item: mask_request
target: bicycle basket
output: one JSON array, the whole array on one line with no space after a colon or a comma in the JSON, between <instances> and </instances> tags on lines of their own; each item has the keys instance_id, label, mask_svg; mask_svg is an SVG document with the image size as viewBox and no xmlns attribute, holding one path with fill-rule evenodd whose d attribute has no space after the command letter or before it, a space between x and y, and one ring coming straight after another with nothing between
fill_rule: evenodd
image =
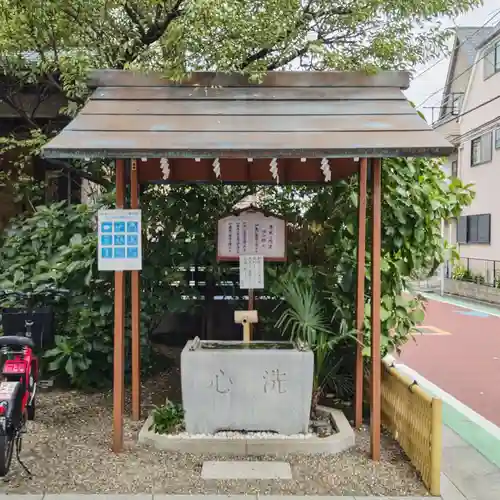
<instances>
[{"instance_id":1,"label":"bicycle basket","mask_svg":"<svg viewBox=\"0 0 500 500\"><path fill-rule=\"evenodd\" d=\"M54 315L52 307L42 307L34 310L30 315L25 308L2 308L1 312L2 316L1 320L3 331L5 336L16 335L24 335L25 331L25 321L29 320L33 321L33 325L31 329L32 333L32 339L36 347L41 349L45 349L52 346L54 341Z\"/></svg>"}]
</instances>

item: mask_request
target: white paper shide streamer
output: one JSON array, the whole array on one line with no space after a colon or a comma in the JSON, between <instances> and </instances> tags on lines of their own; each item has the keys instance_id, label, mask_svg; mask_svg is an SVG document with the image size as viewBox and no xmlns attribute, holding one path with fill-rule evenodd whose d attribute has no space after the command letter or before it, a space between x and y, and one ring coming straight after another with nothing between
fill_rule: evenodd
<instances>
[{"instance_id":1,"label":"white paper shide streamer","mask_svg":"<svg viewBox=\"0 0 500 500\"><path fill-rule=\"evenodd\" d=\"M321 167L320 167L323 173L325 182L330 182L331 180L331 170L329 162L330 161L326 158L322 158L321 163Z\"/></svg>"},{"instance_id":2,"label":"white paper shide streamer","mask_svg":"<svg viewBox=\"0 0 500 500\"><path fill-rule=\"evenodd\" d=\"M217 178L219 178L221 177L221 173L220 164L219 158L215 158L212 165L213 165L213 170Z\"/></svg>"},{"instance_id":3,"label":"white paper shide streamer","mask_svg":"<svg viewBox=\"0 0 500 500\"><path fill-rule=\"evenodd\" d=\"M161 158L160 163L160 167L163 174L163 179L166 180L169 178L170 174L170 169L169 162L168 158Z\"/></svg>"},{"instance_id":4,"label":"white paper shide streamer","mask_svg":"<svg viewBox=\"0 0 500 500\"><path fill-rule=\"evenodd\" d=\"M273 158L270 163L270 171L274 180L276 180L276 183L280 183L279 182L278 163L276 158Z\"/></svg>"}]
</instances>

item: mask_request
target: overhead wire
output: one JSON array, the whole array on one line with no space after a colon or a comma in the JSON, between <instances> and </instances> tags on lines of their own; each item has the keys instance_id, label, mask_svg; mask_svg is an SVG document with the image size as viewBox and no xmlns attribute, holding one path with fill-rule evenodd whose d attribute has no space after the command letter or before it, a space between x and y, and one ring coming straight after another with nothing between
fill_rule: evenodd
<instances>
[{"instance_id":1,"label":"overhead wire","mask_svg":"<svg viewBox=\"0 0 500 500\"><path fill-rule=\"evenodd\" d=\"M496 9L490 13L490 17L469 37L464 37L464 40L455 48L458 49L463 46L466 42L470 41L471 37L475 36L480 30L484 28L498 16L500 15L500 9ZM443 56L432 64L432 65L426 68L412 78L414 80L420 77L425 74L439 64L447 59L447 56ZM459 28L454 21L455 29Z\"/></svg>"},{"instance_id":2,"label":"overhead wire","mask_svg":"<svg viewBox=\"0 0 500 500\"><path fill-rule=\"evenodd\" d=\"M459 74L455 77L443 87L433 92L417 105L416 108L419 108L433 97L443 91L448 86L459 78L464 74L474 67L488 55L487 50L480 58L476 60ZM487 21L488 23L497 16L500 15L500 9L497 9L496 14ZM477 33L484 25L474 33ZM465 40L468 41L469 39Z\"/></svg>"},{"instance_id":3,"label":"overhead wire","mask_svg":"<svg viewBox=\"0 0 500 500\"><path fill-rule=\"evenodd\" d=\"M498 95L484 102L477 105L476 106L456 115L454 115L454 118L457 119L470 113L474 111L499 99L500 99L500 95Z\"/></svg>"}]
</instances>

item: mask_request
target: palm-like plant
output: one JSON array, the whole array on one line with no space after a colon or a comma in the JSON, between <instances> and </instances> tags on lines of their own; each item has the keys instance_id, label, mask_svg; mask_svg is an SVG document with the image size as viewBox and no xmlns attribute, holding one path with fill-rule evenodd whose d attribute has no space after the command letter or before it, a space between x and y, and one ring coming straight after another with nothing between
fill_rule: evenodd
<instances>
[{"instance_id":1,"label":"palm-like plant","mask_svg":"<svg viewBox=\"0 0 500 500\"><path fill-rule=\"evenodd\" d=\"M276 324L284 336L288 337L292 341L299 341L305 344L313 351L315 359L311 413L315 413L320 398L333 370L337 367L337 363L327 363L334 354L335 346L349 338L356 339L355 332L349 329L345 320L340 317L340 310L336 309L332 318L328 318L325 306L323 304L321 294L315 289L312 277L297 276L289 272L278 281L277 291L285 302L286 306Z\"/></svg>"}]
</instances>

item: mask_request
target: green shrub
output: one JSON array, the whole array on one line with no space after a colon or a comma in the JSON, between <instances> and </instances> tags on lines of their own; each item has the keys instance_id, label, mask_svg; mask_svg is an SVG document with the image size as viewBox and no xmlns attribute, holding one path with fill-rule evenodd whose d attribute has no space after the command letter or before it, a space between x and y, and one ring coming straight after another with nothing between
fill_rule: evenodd
<instances>
[{"instance_id":1,"label":"green shrub","mask_svg":"<svg viewBox=\"0 0 500 500\"><path fill-rule=\"evenodd\" d=\"M0 242L0 288L20 290L39 290L48 285L69 289L71 293L67 298L55 301L43 301L48 305L53 305L55 313L56 343L53 349L43 353L43 370L54 376L61 381L77 387L97 387L109 384L112 378L113 346L113 274L97 271L97 239L95 225L97 211L106 203L104 199L93 206L81 205L67 206L63 203L37 207L31 215L13 219L8 229L2 234ZM148 349L147 338L144 335L142 352L145 357L143 365L147 366ZM127 327L127 347L129 342L130 333Z\"/></svg>"},{"instance_id":2,"label":"green shrub","mask_svg":"<svg viewBox=\"0 0 500 500\"><path fill-rule=\"evenodd\" d=\"M465 281L469 281L473 278L472 277L471 273L463 266L459 265L453 267L452 275L452 279L457 280Z\"/></svg>"},{"instance_id":3,"label":"green shrub","mask_svg":"<svg viewBox=\"0 0 500 500\"><path fill-rule=\"evenodd\" d=\"M184 422L184 412L182 406L176 403L169 401L167 401L166 405L159 407L155 407L152 413L153 422L149 428L149 430L153 430L155 433L162 434L174 433L179 431L183 428Z\"/></svg>"}]
</instances>

